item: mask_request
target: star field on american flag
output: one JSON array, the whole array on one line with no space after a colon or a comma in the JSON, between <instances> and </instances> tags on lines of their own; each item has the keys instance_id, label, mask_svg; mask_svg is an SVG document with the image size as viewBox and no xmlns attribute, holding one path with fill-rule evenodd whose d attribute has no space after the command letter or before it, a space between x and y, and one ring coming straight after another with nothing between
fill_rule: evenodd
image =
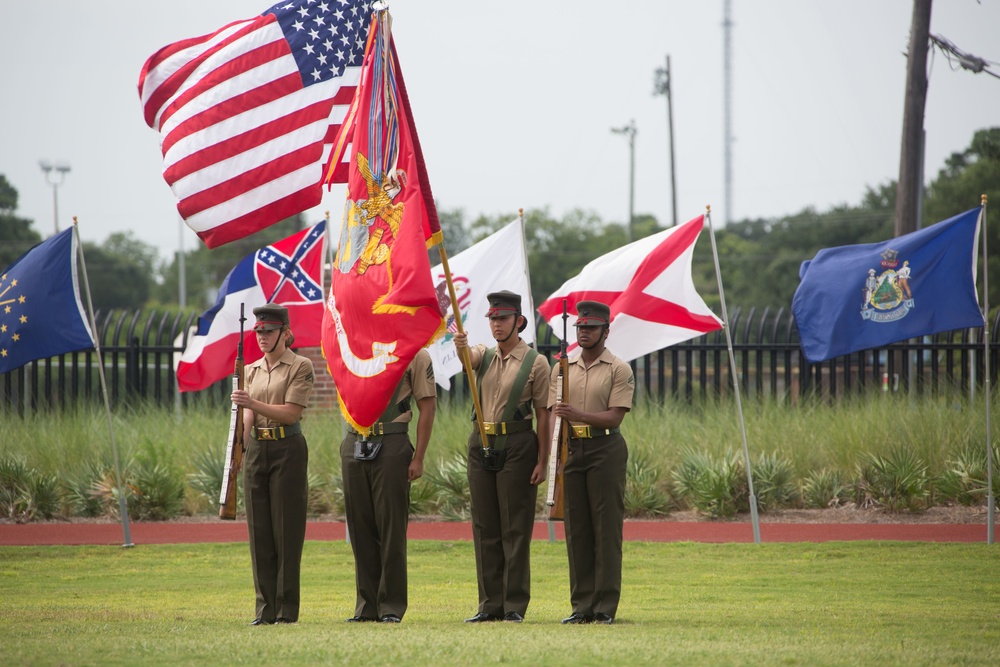
<instances>
[{"instance_id":1,"label":"star field on american flag","mask_svg":"<svg viewBox=\"0 0 1000 667\"><path fill-rule=\"evenodd\" d=\"M370 3L364 3L365 10L350 4L345 0L308 0L301 4L286 2L278 3L266 12L275 15L291 48L301 76L303 85L307 86L341 76L348 65L360 66L363 58L370 11Z\"/></svg>"}]
</instances>

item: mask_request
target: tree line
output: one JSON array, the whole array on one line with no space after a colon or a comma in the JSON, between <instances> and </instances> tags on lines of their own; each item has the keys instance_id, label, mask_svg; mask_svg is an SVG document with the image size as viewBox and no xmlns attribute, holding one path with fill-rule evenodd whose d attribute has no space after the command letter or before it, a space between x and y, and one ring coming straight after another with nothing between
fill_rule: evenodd
<instances>
[{"instance_id":1,"label":"tree line","mask_svg":"<svg viewBox=\"0 0 1000 667\"><path fill-rule=\"evenodd\" d=\"M745 219L715 230L727 303L743 307L789 307L798 282L799 265L823 248L888 240L894 235L895 181L867 187L856 205L843 204L822 212L810 207L790 215L773 218ZM179 303L179 257L160 257L159 249L138 239L132 231L114 232L101 244L83 243L95 308L176 308ZM525 235L533 300L537 305L593 259L626 243L625 224L605 221L591 211L573 210L557 218L546 208L525 210ZM966 149L952 154L926 188L923 197L923 226L932 224L977 206L983 193L1000 202L1000 127L976 131ZM213 250L203 246L184 252L186 305L200 311L210 306L224 277L243 257L314 223L298 215L255 234ZM0 267L6 267L42 239L30 220L17 216L18 192L0 173ZM439 213L447 254L452 256L507 224L515 214L480 215L469 220L462 209L441 209ZM695 248L693 270L696 287L708 304L718 311L719 300L711 245L705 233ZM654 215L637 215L632 230L635 239L650 235L662 229ZM1000 249L1000 223L992 223L988 230L988 245ZM990 304L1000 304L1000 279L990 283ZM995 276L1000 260L994 255L989 258L991 273ZM432 265L440 261L435 248L430 256Z\"/></svg>"}]
</instances>

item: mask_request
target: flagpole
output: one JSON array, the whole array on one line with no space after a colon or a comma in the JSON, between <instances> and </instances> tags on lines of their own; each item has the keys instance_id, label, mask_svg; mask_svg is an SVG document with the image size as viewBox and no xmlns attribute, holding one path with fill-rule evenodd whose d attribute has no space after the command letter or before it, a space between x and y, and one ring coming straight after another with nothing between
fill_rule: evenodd
<instances>
[{"instance_id":1,"label":"flagpole","mask_svg":"<svg viewBox=\"0 0 1000 667\"><path fill-rule=\"evenodd\" d=\"M706 206L706 212L705 217L708 221L709 225L711 243L722 310L723 329L725 333L735 396L740 425L744 458L748 483L749 501L752 523L754 542L758 544L761 543L757 503L753 483L750 459L748 449L745 422L742 409L737 368L732 342L720 268L715 235L710 212L710 206Z\"/></svg>"},{"instance_id":2,"label":"flagpole","mask_svg":"<svg viewBox=\"0 0 1000 667\"><path fill-rule=\"evenodd\" d=\"M984 305L983 337L984 345L984 389L986 410L985 415L987 470L987 498L988 502L987 521L987 544L994 544L995 510L995 496L993 490L993 450L991 434L991 378L990 355L988 277L987 220L987 194L981 194L981 222L984 295L983 299Z\"/></svg>"},{"instance_id":3,"label":"flagpole","mask_svg":"<svg viewBox=\"0 0 1000 667\"><path fill-rule=\"evenodd\" d=\"M117 479L119 508L123 532L123 547L130 548L134 546L131 539L127 506L127 502L124 491L123 477L117 449L111 413L106 380L100 345L100 333L97 327L92 304L92 299L82 244L79 238L76 215L73 219L73 233L77 246L84 282L84 287L87 297L87 305L91 328L94 335L94 346L100 371L99 375L102 389Z\"/></svg>"},{"instance_id":4,"label":"flagpole","mask_svg":"<svg viewBox=\"0 0 1000 667\"><path fill-rule=\"evenodd\" d=\"M468 379L473 400L477 426L480 436L482 446L484 450L489 448L487 435L485 429L479 395L474 374L471 368L471 360L468 348L459 350L459 356ZM447 253L442 239L438 244L442 267L445 277L458 333L465 333L463 328L460 309L457 302L457 298L448 262Z\"/></svg>"},{"instance_id":5,"label":"flagpole","mask_svg":"<svg viewBox=\"0 0 1000 667\"><path fill-rule=\"evenodd\" d=\"M332 236L332 231L330 223L330 213L327 209L325 212L325 218L327 222L324 232L325 248L325 261L321 270L321 283L323 294L327 293L325 286L326 267L329 266L332 283L332 273L334 269L334 260L337 252L333 249ZM336 410L341 426L341 440L347 437L347 423L343 415L339 410ZM345 522L345 542L350 545L351 542L350 531ZM338 230L338 251L339 247L340 230ZM344 221L342 216L341 223L343 226Z\"/></svg>"},{"instance_id":6,"label":"flagpole","mask_svg":"<svg viewBox=\"0 0 1000 667\"><path fill-rule=\"evenodd\" d=\"M537 320L531 290L530 270L528 260L525 238L524 217L524 209L519 207L519 218L521 237L521 244L524 261L525 273L529 287L527 296L529 308L528 312L532 313L532 326L534 326L534 333L535 339L534 344L536 351L538 348L538 341ZM555 522L551 519L547 519L547 527L549 542L556 542L556 537Z\"/></svg>"},{"instance_id":7,"label":"flagpole","mask_svg":"<svg viewBox=\"0 0 1000 667\"><path fill-rule=\"evenodd\" d=\"M538 345L537 336L537 320L531 290L530 270L525 239L525 232L524 209L519 207L520 238L524 263L525 276L529 287L527 296L528 302L528 310L532 315L532 326L535 327L534 332L534 345L537 350Z\"/></svg>"}]
</instances>

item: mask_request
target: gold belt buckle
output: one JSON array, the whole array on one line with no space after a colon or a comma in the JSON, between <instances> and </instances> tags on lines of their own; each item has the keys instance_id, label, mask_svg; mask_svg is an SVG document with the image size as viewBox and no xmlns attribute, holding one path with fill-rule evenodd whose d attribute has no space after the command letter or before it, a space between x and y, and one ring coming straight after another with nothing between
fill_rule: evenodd
<instances>
[{"instance_id":1,"label":"gold belt buckle","mask_svg":"<svg viewBox=\"0 0 1000 667\"><path fill-rule=\"evenodd\" d=\"M573 434L575 438L591 438L591 430L590 425L573 425Z\"/></svg>"},{"instance_id":2,"label":"gold belt buckle","mask_svg":"<svg viewBox=\"0 0 1000 667\"><path fill-rule=\"evenodd\" d=\"M491 422L483 422L484 432L488 435L497 435L497 423Z\"/></svg>"},{"instance_id":3,"label":"gold belt buckle","mask_svg":"<svg viewBox=\"0 0 1000 667\"><path fill-rule=\"evenodd\" d=\"M275 429L271 427L261 427L257 429L257 440L276 440L275 433Z\"/></svg>"}]
</instances>

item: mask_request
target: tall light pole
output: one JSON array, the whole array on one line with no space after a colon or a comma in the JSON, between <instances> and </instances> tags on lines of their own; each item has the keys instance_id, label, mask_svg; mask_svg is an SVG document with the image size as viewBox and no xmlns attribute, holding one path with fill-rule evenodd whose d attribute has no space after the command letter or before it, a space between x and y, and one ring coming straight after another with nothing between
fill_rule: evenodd
<instances>
[{"instance_id":1,"label":"tall light pole","mask_svg":"<svg viewBox=\"0 0 1000 667\"><path fill-rule=\"evenodd\" d=\"M734 139L732 129L732 58L731 37L733 22L731 18L731 0L724 0L724 18L723 22L724 38L724 192L725 220L727 225L733 220L732 182L732 150Z\"/></svg>"},{"instance_id":2,"label":"tall light pole","mask_svg":"<svg viewBox=\"0 0 1000 667\"><path fill-rule=\"evenodd\" d=\"M661 94L666 96L667 104L667 115L668 129L670 170L672 201L672 226L677 226L677 200L675 170L674 143L672 112L670 54L666 55L666 68L659 68L654 71L654 94Z\"/></svg>"},{"instance_id":3,"label":"tall light pole","mask_svg":"<svg viewBox=\"0 0 1000 667\"><path fill-rule=\"evenodd\" d=\"M626 135L629 141L630 161L629 184L629 206L628 217L626 228L627 242L633 241L634 201L635 149L635 137L638 132L633 118L628 125L618 128L610 128L613 133Z\"/></svg>"},{"instance_id":4,"label":"tall light pole","mask_svg":"<svg viewBox=\"0 0 1000 667\"><path fill-rule=\"evenodd\" d=\"M62 184L66 175L71 169L69 165L65 163L52 163L45 160L40 160L39 164L45 175L47 183L51 185L53 189L54 229L54 234L59 234L58 213L58 196L57 194L58 186Z\"/></svg>"}]
</instances>

